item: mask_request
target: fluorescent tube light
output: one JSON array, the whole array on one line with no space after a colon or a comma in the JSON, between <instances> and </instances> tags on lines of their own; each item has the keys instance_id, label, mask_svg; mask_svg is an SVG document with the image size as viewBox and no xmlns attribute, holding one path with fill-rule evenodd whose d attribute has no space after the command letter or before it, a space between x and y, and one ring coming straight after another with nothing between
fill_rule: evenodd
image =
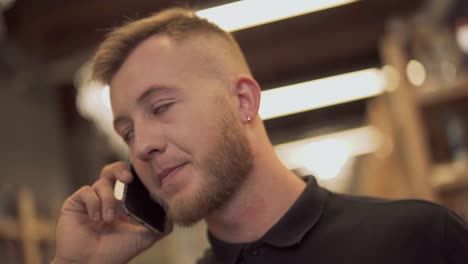
<instances>
[{"instance_id":1,"label":"fluorescent tube light","mask_svg":"<svg viewBox=\"0 0 468 264\"><path fill-rule=\"evenodd\" d=\"M196 15L203 17L216 24L227 31L234 31L256 26L284 19L343 5L358 1L359 0L297 0L293 1L279 0L245 0L235 2L198 11Z\"/></svg>"},{"instance_id":2,"label":"fluorescent tube light","mask_svg":"<svg viewBox=\"0 0 468 264\"><path fill-rule=\"evenodd\" d=\"M468 54L468 19L466 19L463 23L459 22L461 23L456 27L456 39L461 50L466 54Z\"/></svg>"},{"instance_id":3,"label":"fluorescent tube light","mask_svg":"<svg viewBox=\"0 0 468 264\"><path fill-rule=\"evenodd\" d=\"M268 90L262 92L262 96L259 114L265 120L292 114L333 105L371 97L381 94L385 90L386 84L385 78L382 71L374 68L365 70L338 75L322 79L305 82Z\"/></svg>"},{"instance_id":4,"label":"fluorescent tube light","mask_svg":"<svg viewBox=\"0 0 468 264\"><path fill-rule=\"evenodd\" d=\"M331 179L337 176L342 168L350 158L357 156L375 152L381 144L381 135L374 127L368 126L357 128L305 139L299 140L277 145L274 147L275 151L284 164L290 169L304 168L315 173L315 175L321 179Z\"/></svg>"}]
</instances>

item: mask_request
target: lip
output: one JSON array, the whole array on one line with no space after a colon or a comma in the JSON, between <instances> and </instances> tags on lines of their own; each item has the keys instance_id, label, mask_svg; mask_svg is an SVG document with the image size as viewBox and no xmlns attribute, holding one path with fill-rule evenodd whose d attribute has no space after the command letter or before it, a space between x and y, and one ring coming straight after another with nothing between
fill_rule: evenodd
<instances>
[{"instance_id":1,"label":"lip","mask_svg":"<svg viewBox=\"0 0 468 264\"><path fill-rule=\"evenodd\" d=\"M160 183L162 185L165 178L169 177L175 174L181 168L187 164L187 162L185 162L173 167L168 167L170 168L165 169L157 176L158 180Z\"/></svg>"}]
</instances>

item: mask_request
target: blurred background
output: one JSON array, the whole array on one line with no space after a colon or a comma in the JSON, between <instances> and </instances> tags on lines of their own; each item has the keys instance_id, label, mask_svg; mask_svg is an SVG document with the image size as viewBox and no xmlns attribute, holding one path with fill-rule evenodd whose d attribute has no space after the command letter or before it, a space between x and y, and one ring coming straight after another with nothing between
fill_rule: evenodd
<instances>
[{"instance_id":1,"label":"blurred background","mask_svg":"<svg viewBox=\"0 0 468 264\"><path fill-rule=\"evenodd\" d=\"M109 30L125 21L136 19L173 5L193 7L203 16L232 32L239 42L262 89L262 103L260 112L278 154L288 167L299 175L314 174L321 184L334 191L394 199L405 198L425 199L447 206L468 220L468 49L468 2L464 0L412 0L254 1L184 1L112 0L75 1L41 0L0 0L0 236L0 263L48 263L54 255L54 228L63 200L81 186L95 182L103 165L118 160L126 160L125 148L109 127L111 116L108 104L108 87L99 87L85 81L89 74L89 60L98 44ZM206 228L202 223L191 229L179 229L130 263L193 263L207 246Z\"/></svg>"}]
</instances>

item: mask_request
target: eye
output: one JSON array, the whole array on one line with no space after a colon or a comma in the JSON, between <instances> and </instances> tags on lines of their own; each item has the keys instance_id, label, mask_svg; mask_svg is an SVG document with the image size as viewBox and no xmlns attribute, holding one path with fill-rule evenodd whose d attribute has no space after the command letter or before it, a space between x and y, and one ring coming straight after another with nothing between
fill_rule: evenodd
<instances>
[{"instance_id":1,"label":"eye","mask_svg":"<svg viewBox=\"0 0 468 264\"><path fill-rule=\"evenodd\" d=\"M128 143L133 139L134 135L134 130L132 129L127 129L127 131L126 129L122 135L123 140L127 143Z\"/></svg>"},{"instance_id":2,"label":"eye","mask_svg":"<svg viewBox=\"0 0 468 264\"><path fill-rule=\"evenodd\" d=\"M171 106L175 103L173 102L165 104L164 104L160 106L158 106L154 108L153 107L152 113L155 115L159 115L167 111L170 107Z\"/></svg>"}]
</instances>

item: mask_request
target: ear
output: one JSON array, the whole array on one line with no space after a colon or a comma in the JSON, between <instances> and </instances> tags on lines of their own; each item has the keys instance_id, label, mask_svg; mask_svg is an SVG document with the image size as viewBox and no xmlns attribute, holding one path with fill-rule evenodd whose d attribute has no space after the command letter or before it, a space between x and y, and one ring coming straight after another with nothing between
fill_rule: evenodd
<instances>
[{"instance_id":1,"label":"ear","mask_svg":"<svg viewBox=\"0 0 468 264\"><path fill-rule=\"evenodd\" d=\"M250 76L242 75L235 81L234 86L234 92L238 99L239 104L238 107L240 118L243 122L249 122L257 116L259 110L261 93L261 89L257 82Z\"/></svg>"}]
</instances>

